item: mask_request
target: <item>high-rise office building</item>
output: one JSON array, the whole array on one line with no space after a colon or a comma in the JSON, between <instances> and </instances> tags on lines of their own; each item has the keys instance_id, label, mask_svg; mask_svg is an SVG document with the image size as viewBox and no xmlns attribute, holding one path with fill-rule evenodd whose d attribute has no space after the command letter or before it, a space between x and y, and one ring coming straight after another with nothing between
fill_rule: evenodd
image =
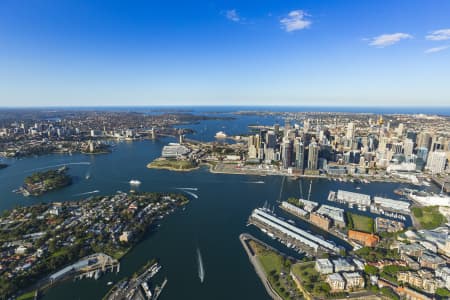
<instances>
[{"instance_id":1,"label":"high-rise office building","mask_svg":"<svg viewBox=\"0 0 450 300\"><path fill-rule=\"evenodd\" d=\"M251 160L252 159L258 158L259 154L259 148L260 144L259 140L259 135L250 135L248 138L248 156Z\"/></svg>"},{"instance_id":2,"label":"high-rise office building","mask_svg":"<svg viewBox=\"0 0 450 300\"><path fill-rule=\"evenodd\" d=\"M285 139L283 140L282 149L282 158L283 168L286 169L292 166L292 146L291 142L287 139Z\"/></svg>"},{"instance_id":3,"label":"high-rise office building","mask_svg":"<svg viewBox=\"0 0 450 300\"><path fill-rule=\"evenodd\" d=\"M397 128L396 132L397 136L401 137L403 135L404 127L403 123L400 123Z\"/></svg>"},{"instance_id":4,"label":"high-rise office building","mask_svg":"<svg viewBox=\"0 0 450 300\"><path fill-rule=\"evenodd\" d=\"M303 129L304 133L307 133L309 131L310 127L310 121L309 119L305 119L303 123Z\"/></svg>"},{"instance_id":5,"label":"high-rise office building","mask_svg":"<svg viewBox=\"0 0 450 300\"><path fill-rule=\"evenodd\" d=\"M319 151L319 147L317 143L314 141L309 145L308 156L308 169L313 170L317 170L318 168Z\"/></svg>"},{"instance_id":6,"label":"high-rise office building","mask_svg":"<svg viewBox=\"0 0 450 300\"><path fill-rule=\"evenodd\" d=\"M435 151L430 153L428 158L426 167L431 173L435 174L439 174L444 172L446 163L446 153L443 151Z\"/></svg>"},{"instance_id":7,"label":"high-rise office building","mask_svg":"<svg viewBox=\"0 0 450 300\"><path fill-rule=\"evenodd\" d=\"M404 143L403 144L404 155L407 157L410 157L413 153L414 146L414 142L410 139L405 139Z\"/></svg>"},{"instance_id":8,"label":"high-rise office building","mask_svg":"<svg viewBox=\"0 0 450 300\"><path fill-rule=\"evenodd\" d=\"M406 136L407 138L412 140L415 144L417 137L417 133L413 131L409 130L408 129Z\"/></svg>"},{"instance_id":9,"label":"high-rise office building","mask_svg":"<svg viewBox=\"0 0 450 300\"><path fill-rule=\"evenodd\" d=\"M278 135L280 131L279 128L280 130L280 125L278 124L274 124L274 131L276 135Z\"/></svg>"},{"instance_id":10,"label":"high-rise office building","mask_svg":"<svg viewBox=\"0 0 450 300\"><path fill-rule=\"evenodd\" d=\"M354 124L353 122L349 122L347 127L346 138L349 140L353 140L354 136Z\"/></svg>"},{"instance_id":11,"label":"high-rise office building","mask_svg":"<svg viewBox=\"0 0 450 300\"><path fill-rule=\"evenodd\" d=\"M275 148L276 146L276 135L274 131L268 131L266 135L266 147L269 148Z\"/></svg>"},{"instance_id":12,"label":"high-rise office building","mask_svg":"<svg viewBox=\"0 0 450 300\"><path fill-rule=\"evenodd\" d=\"M418 148L423 147L427 148L429 151L431 147L432 138L430 134L426 132L422 132L418 134L417 139L417 146Z\"/></svg>"},{"instance_id":13,"label":"high-rise office building","mask_svg":"<svg viewBox=\"0 0 450 300\"><path fill-rule=\"evenodd\" d=\"M305 152L305 148L303 143L300 138L297 138L294 143L295 163L295 167L300 170L303 170L304 168Z\"/></svg>"},{"instance_id":14,"label":"high-rise office building","mask_svg":"<svg viewBox=\"0 0 450 300\"><path fill-rule=\"evenodd\" d=\"M435 151L444 150L446 141L443 137L435 137L437 138L433 139L432 145L430 151Z\"/></svg>"},{"instance_id":15,"label":"high-rise office building","mask_svg":"<svg viewBox=\"0 0 450 300\"><path fill-rule=\"evenodd\" d=\"M428 149L425 147L419 147L417 150L417 157L421 159L422 159L423 162L426 162L427 161L428 153Z\"/></svg>"},{"instance_id":16,"label":"high-rise office building","mask_svg":"<svg viewBox=\"0 0 450 300\"><path fill-rule=\"evenodd\" d=\"M397 142L392 144L392 150L394 153L395 154L399 154L403 153L403 144L401 142Z\"/></svg>"}]
</instances>

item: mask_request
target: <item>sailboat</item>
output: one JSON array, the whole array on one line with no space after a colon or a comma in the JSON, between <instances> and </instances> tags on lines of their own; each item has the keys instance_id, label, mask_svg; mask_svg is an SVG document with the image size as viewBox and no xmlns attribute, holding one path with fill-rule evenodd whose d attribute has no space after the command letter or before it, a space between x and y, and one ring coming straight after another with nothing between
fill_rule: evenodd
<instances>
[{"instance_id":1,"label":"sailboat","mask_svg":"<svg viewBox=\"0 0 450 300\"><path fill-rule=\"evenodd\" d=\"M198 268L198 275L201 282L202 283L203 283L205 274L202 258L199 248L197 248L197 252Z\"/></svg>"}]
</instances>

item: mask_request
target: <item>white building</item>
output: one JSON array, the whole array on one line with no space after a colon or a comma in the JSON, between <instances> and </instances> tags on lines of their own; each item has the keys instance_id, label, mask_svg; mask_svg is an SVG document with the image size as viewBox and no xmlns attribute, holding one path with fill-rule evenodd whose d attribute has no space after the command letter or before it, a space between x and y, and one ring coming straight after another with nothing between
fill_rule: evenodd
<instances>
[{"instance_id":1,"label":"white building","mask_svg":"<svg viewBox=\"0 0 450 300\"><path fill-rule=\"evenodd\" d=\"M304 205L304 209L309 212L312 212L319 204L316 202L311 201L300 198L299 199L299 203L302 203Z\"/></svg>"},{"instance_id":2,"label":"white building","mask_svg":"<svg viewBox=\"0 0 450 300\"><path fill-rule=\"evenodd\" d=\"M435 272L436 277L441 278L445 283L446 288L449 289L450 289L450 268L448 267L441 267L443 268L438 268Z\"/></svg>"},{"instance_id":3,"label":"white building","mask_svg":"<svg viewBox=\"0 0 450 300\"><path fill-rule=\"evenodd\" d=\"M315 265L315 269L321 274L329 274L333 273L333 265L329 259L317 259Z\"/></svg>"},{"instance_id":4,"label":"white building","mask_svg":"<svg viewBox=\"0 0 450 300\"><path fill-rule=\"evenodd\" d=\"M429 154L426 167L431 173L435 174L439 174L444 172L446 163L446 153L443 151L434 151Z\"/></svg>"},{"instance_id":5,"label":"white building","mask_svg":"<svg viewBox=\"0 0 450 300\"><path fill-rule=\"evenodd\" d=\"M162 157L167 158L175 158L188 153L189 151L190 150L186 147L177 143L169 143L169 145L164 146L162 152Z\"/></svg>"},{"instance_id":6,"label":"white building","mask_svg":"<svg viewBox=\"0 0 450 300\"><path fill-rule=\"evenodd\" d=\"M326 205L322 205L317 211L318 214L324 215L332 219L333 220L335 225L339 227L341 227L345 226L344 211L345 210L335 207Z\"/></svg>"},{"instance_id":7,"label":"white building","mask_svg":"<svg viewBox=\"0 0 450 300\"><path fill-rule=\"evenodd\" d=\"M348 124L347 128L346 137L347 139L352 140L354 136L354 124L355 123L351 122L349 123Z\"/></svg>"},{"instance_id":8,"label":"white building","mask_svg":"<svg viewBox=\"0 0 450 300\"><path fill-rule=\"evenodd\" d=\"M350 272L355 270L355 267L346 260L347 259L342 258L338 258L333 260L332 260L334 267L334 271L337 272Z\"/></svg>"},{"instance_id":9,"label":"white building","mask_svg":"<svg viewBox=\"0 0 450 300\"><path fill-rule=\"evenodd\" d=\"M281 205L281 207L294 214L294 215L301 216L306 216L308 212L299 207L296 206L289 203L285 201L283 201Z\"/></svg>"},{"instance_id":10,"label":"white building","mask_svg":"<svg viewBox=\"0 0 450 300\"><path fill-rule=\"evenodd\" d=\"M395 164L389 164L389 166L387 168L387 172L392 172L396 171L401 172L414 172L416 169L416 164L411 162L407 163L408 162L401 162L403 163Z\"/></svg>"},{"instance_id":11,"label":"white building","mask_svg":"<svg viewBox=\"0 0 450 300\"><path fill-rule=\"evenodd\" d=\"M404 154L406 157L410 157L413 153L414 146L414 142L410 139L405 139L404 144Z\"/></svg>"},{"instance_id":12,"label":"white building","mask_svg":"<svg viewBox=\"0 0 450 300\"><path fill-rule=\"evenodd\" d=\"M408 213L410 212L410 203L405 201L396 200L382 197L375 196L374 199L374 204L379 206L387 210L391 210L402 211Z\"/></svg>"},{"instance_id":13,"label":"white building","mask_svg":"<svg viewBox=\"0 0 450 300\"><path fill-rule=\"evenodd\" d=\"M338 273L335 273L327 275L326 280L326 281L330 286L332 291L343 291L345 288L345 281L342 276Z\"/></svg>"},{"instance_id":14,"label":"white building","mask_svg":"<svg viewBox=\"0 0 450 300\"><path fill-rule=\"evenodd\" d=\"M357 272L352 272L350 273L344 273L342 274L345 279L346 283L346 289L349 290L363 288L365 284L364 277L363 279L362 275Z\"/></svg>"},{"instance_id":15,"label":"white building","mask_svg":"<svg viewBox=\"0 0 450 300\"><path fill-rule=\"evenodd\" d=\"M355 204L369 206L371 203L370 195L363 194L346 191L340 190L338 190L337 195L337 200L349 203L353 203Z\"/></svg>"}]
</instances>

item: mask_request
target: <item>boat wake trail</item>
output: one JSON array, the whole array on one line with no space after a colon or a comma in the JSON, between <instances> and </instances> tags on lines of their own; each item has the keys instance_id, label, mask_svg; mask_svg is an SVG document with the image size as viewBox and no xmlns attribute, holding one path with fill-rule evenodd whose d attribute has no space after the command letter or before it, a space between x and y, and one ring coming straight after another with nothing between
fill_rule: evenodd
<instances>
[{"instance_id":1,"label":"boat wake trail","mask_svg":"<svg viewBox=\"0 0 450 300\"><path fill-rule=\"evenodd\" d=\"M177 188L175 189L183 190L187 190L198 191L198 188L184 187L186 188Z\"/></svg>"},{"instance_id":2,"label":"boat wake trail","mask_svg":"<svg viewBox=\"0 0 450 300\"><path fill-rule=\"evenodd\" d=\"M205 272L202 259L202 258L199 247L198 249L197 247L197 252L198 270L198 275L201 282L202 283L203 283L205 275Z\"/></svg>"},{"instance_id":3,"label":"boat wake trail","mask_svg":"<svg viewBox=\"0 0 450 300\"><path fill-rule=\"evenodd\" d=\"M71 162L73 163L68 163L53 165L37 168L27 170L24 172L30 172L42 170L52 168L60 167L70 165L89 165L92 163L88 162Z\"/></svg>"},{"instance_id":4,"label":"boat wake trail","mask_svg":"<svg viewBox=\"0 0 450 300\"><path fill-rule=\"evenodd\" d=\"M80 196L93 194L101 192L99 190L95 190L93 191L82 193L72 195L74 196Z\"/></svg>"},{"instance_id":5,"label":"boat wake trail","mask_svg":"<svg viewBox=\"0 0 450 300\"><path fill-rule=\"evenodd\" d=\"M190 195L196 199L200 198L199 197L199 196L192 192L188 191L183 191L186 193L189 195Z\"/></svg>"},{"instance_id":6,"label":"boat wake trail","mask_svg":"<svg viewBox=\"0 0 450 300\"><path fill-rule=\"evenodd\" d=\"M244 181L244 183L255 184L265 184L265 182L263 181Z\"/></svg>"}]
</instances>

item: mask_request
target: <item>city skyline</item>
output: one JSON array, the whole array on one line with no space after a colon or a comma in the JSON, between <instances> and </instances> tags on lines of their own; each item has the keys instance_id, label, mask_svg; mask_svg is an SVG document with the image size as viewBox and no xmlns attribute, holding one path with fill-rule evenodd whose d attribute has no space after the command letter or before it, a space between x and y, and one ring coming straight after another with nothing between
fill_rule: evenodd
<instances>
[{"instance_id":1,"label":"city skyline","mask_svg":"<svg viewBox=\"0 0 450 300\"><path fill-rule=\"evenodd\" d=\"M318 1L256 2L223 1L169 4L136 2L132 4L62 1L57 3L35 2L24 5L15 1L5 1L0 6L0 63L5 67L0 70L0 107L75 106L106 106L213 105L346 106L367 107L379 105L388 107L421 106L449 106L450 88L445 82L450 76L450 24L446 13L450 8L450 3L442 1L373 1L361 3L346 1L332 4Z\"/></svg>"}]
</instances>

